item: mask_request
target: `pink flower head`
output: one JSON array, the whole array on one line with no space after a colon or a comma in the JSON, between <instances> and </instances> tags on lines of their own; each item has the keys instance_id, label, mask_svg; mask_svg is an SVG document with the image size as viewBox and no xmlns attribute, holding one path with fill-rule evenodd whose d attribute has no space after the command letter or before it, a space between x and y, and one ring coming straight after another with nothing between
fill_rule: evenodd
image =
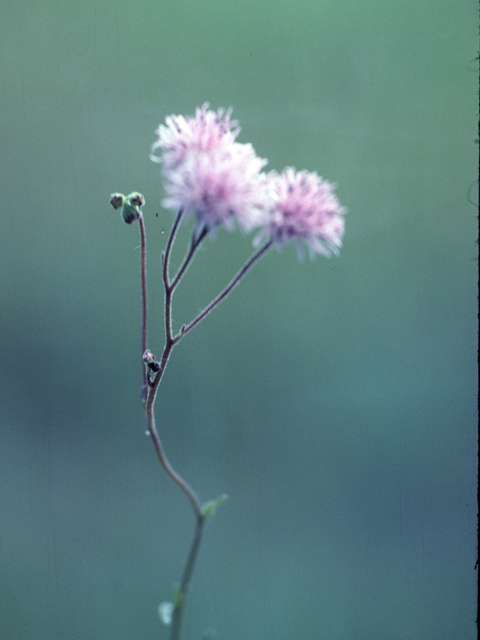
<instances>
[{"instance_id":1,"label":"pink flower head","mask_svg":"<svg viewBox=\"0 0 480 640\"><path fill-rule=\"evenodd\" d=\"M224 148L206 152L191 152L177 169L169 171L166 175L168 180L165 186L167 196L162 203L164 207L175 210L184 209L187 216L196 212L198 223L204 224L209 230L221 225L233 231L235 220L245 232L266 223L268 219L267 211L272 203L267 181L264 175L260 173L267 161L257 157L252 145L232 143Z\"/></svg>"},{"instance_id":2,"label":"pink flower head","mask_svg":"<svg viewBox=\"0 0 480 640\"><path fill-rule=\"evenodd\" d=\"M205 103L201 108L197 108L194 117L178 115L172 115L166 118L166 125L160 125L156 131L158 139L153 145L151 159L156 162L162 163L164 172L174 169L185 160L190 152L208 152L226 147L233 143L240 132L240 128L237 121L230 121L231 107L227 111L220 109L216 112L209 110L209 104ZM154 155L158 148L164 152L161 159Z\"/></svg>"},{"instance_id":3,"label":"pink flower head","mask_svg":"<svg viewBox=\"0 0 480 640\"><path fill-rule=\"evenodd\" d=\"M332 253L338 255L338 250L342 245L341 239L344 233L344 215L346 211L340 204L334 193L335 185L319 177L315 172L298 171L288 166L280 175L272 171L269 175L275 203L268 224L256 238L256 244L269 236L278 247L292 240L296 242L299 256L303 257L304 250L303 243L308 247L310 258L314 258L316 253L329 257Z\"/></svg>"},{"instance_id":4,"label":"pink flower head","mask_svg":"<svg viewBox=\"0 0 480 640\"><path fill-rule=\"evenodd\" d=\"M204 224L209 230L221 225L232 231L235 221L247 232L257 226L265 224L268 219L267 212L272 203L266 177L261 172L267 161L258 157L250 144L242 144L235 141L240 130L237 122L230 120L231 110L213 112L208 109L208 103L196 111L195 117L171 116L157 130L158 139L152 150L163 149L162 158L151 157L162 164L167 196L162 203L166 208L175 210L184 209L186 216L193 213L197 214L197 224Z\"/></svg>"}]
</instances>

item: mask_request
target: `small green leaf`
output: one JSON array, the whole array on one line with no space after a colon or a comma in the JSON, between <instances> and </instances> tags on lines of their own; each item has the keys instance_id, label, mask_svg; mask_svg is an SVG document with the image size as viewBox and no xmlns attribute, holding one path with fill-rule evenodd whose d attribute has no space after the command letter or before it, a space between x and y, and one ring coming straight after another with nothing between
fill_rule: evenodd
<instances>
[{"instance_id":1,"label":"small green leaf","mask_svg":"<svg viewBox=\"0 0 480 640\"><path fill-rule=\"evenodd\" d=\"M173 603L175 607L179 607L182 605L183 597L180 587L178 584L174 584L173 589L173 595L172 597Z\"/></svg>"},{"instance_id":2,"label":"small green leaf","mask_svg":"<svg viewBox=\"0 0 480 640\"><path fill-rule=\"evenodd\" d=\"M227 494L223 494L215 499L207 502L202 506L201 511L203 517L206 518L212 516L215 512L218 507L228 498Z\"/></svg>"}]
</instances>

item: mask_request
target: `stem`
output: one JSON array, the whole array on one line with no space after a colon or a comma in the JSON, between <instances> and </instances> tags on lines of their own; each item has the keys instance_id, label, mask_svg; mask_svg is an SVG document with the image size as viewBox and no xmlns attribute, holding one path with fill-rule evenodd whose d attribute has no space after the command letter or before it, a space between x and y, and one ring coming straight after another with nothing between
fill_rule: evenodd
<instances>
[{"instance_id":1,"label":"stem","mask_svg":"<svg viewBox=\"0 0 480 640\"><path fill-rule=\"evenodd\" d=\"M193 233L191 241L189 250L184 260L172 282L171 286L172 292L178 284L181 278L184 274L194 254L201 242L206 236L208 232L208 228L204 226L200 230L197 236Z\"/></svg>"},{"instance_id":2,"label":"stem","mask_svg":"<svg viewBox=\"0 0 480 640\"><path fill-rule=\"evenodd\" d=\"M270 238L262 247L256 251L240 270L232 280L218 296L192 321L187 325L183 327L179 333L175 336L174 341L176 342L207 316L234 288L253 265L270 247L273 242Z\"/></svg>"},{"instance_id":3,"label":"stem","mask_svg":"<svg viewBox=\"0 0 480 640\"><path fill-rule=\"evenodd\" d=\"M178 210L175 220L168 239L166 248L165 253L162 257L163 267L163 278L166 289L170 288L168 276L168 264L170 256L171 251L177 230L184 212L183 208Z\"/></svg>"},{"instance_id":4,"label":"stem","mask_svg":"<svg viewBox=\"0 0 480 640\"><path fill-rule=\"evenodd\" d=\"M147 332L148 326L147 321L148 311L147 290L146 267L146 236L144 220L141 213L138 220L139 224L141 251L141 260L140 258L142 297L142 356L147 349ZM147 369L143 365L143 377L144 391L143 400L145 406L148 388Z\"/></svg>"},{"instance_id":5,"label":"stem","mask_svg":"<svg viewBox=\"0 0 480 640\"><path fill-rule=\"evenodd\" d=\"M166 343L164 353L168 348L168 353L170 353L172 344L169 348L170 341L172 341L171 322L171 302L173 291L179 280L178 273L173 284L170 284L168 271L170 255L177 230L184 212L183 209L179 209L173 224L167 243L165 252L162 256L163 272L162 272L165 291L165 325ZM193 254L194 252L190 249L188 262ZM165 362L165 367L168 360L168 356ZM183 262L188 264L187 259ZM163 363L163 356L162 358L162 365Z\"/></svg>"},{"instance_id":6,"label":"stem","mask_svg":"<svg viewBox=\"0 0 480 640\"><path fill-rule=\"evenodd\" d=\"M173 469L166 456L155 426L154 409L154 401L156 389L151 388L147 402L147 425L148 431L151 437L160 462L165 471L168 475L186 495L191 504L197 518L197 520L204 517L202 515L201 505L197 497L194 492L185 480Z\"/></svg>"},{"instance_id":7,"label":"stem","mask_svg":"<svg viewBox=\"0 0 480 640\"><path fill-rule=\"evenodd\" d=\"M181 636L181 630L182 618L186 597L187 596L194 567L202 538L203 528L205 521L205 517L201 515L197 517L195 532L185 566L179 591L173 614L170 640L180 640Z\"/></svg>"}]
</instances>

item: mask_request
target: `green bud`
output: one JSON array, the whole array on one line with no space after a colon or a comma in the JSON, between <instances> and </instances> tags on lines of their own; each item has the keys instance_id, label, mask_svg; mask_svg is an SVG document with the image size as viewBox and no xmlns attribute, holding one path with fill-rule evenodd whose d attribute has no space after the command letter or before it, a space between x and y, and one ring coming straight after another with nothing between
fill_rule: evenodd
<instances>
[{"instance_id":1,"label":"green bud","mask_svg":"<svg viewBox=\"0 0 480 640\"><path fill-rule=\"evenodd\" d=\"M114 209L117 209L123 206L124 200L124 195L119 193L112 193L110 199L110 203Z\"/></svg>"},{"instance_id":2,"label":"green bud","mask_svg":"<svg viewBox=\"0 0 480 640\"><path fill-rule=\"evenodd\" d=\"M137 208L125 203L122 208L121 214L123 219L125 223L130 224L139 219L140 215Z\"/></svg>"},{"instance_id":3,"label":"green bud","mask_svg":"<svg viewBox=\"0 0 480 640\"><path fill-rule=\"evenodd\" d=\"M137 192L133 192L127 196L126 199L131 205L139 208L143 207L145 203L145 199L143 195Z\"/></svg>"}]
</instances>

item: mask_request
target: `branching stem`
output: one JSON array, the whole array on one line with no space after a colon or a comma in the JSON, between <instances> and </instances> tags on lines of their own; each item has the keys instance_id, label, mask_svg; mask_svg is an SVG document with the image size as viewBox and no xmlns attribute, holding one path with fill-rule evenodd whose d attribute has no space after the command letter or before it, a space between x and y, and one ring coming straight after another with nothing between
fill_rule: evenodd
<instances>
[{"instance_id":1,"label":"branching stem","mask_svg":"<svg viewBox=\"0 0 480 640\"><path fill-rule=\"evenodd\" d=\"M192 329L208 315L234 288L237 285L247 272L257 261L272 245L272 240L268 240L261 248L256 251L240 270L232 280L218 296L193 320L181 330L181 338Z\"/></svg>"},{"instance_id":2,"label":"branching stem","mask_svg":"<svg viewBox=\"0 0 480 640\"><path fill-rule=\"evenodd\" d=\"M175 598L171 630L171 640L180 640L182 620L185 602L199 549L202 537L206 516L195 493L187 482L173 469L166 456L155 425L154 407L157 391L169 360L173 348L183 336L204 319L236 286L247 272L268 249L272 244L271 239L255 252L221 293L193 320L187 325L183 325L176 335L172 336L172 296L182 277L185 273L203 239L208 235L208 228L204 226L194 229L189 248L173 280L169 280L169 263L175 236L183 215L181 208L175 218L167 243L165 251L162 255L162 271L165 294L165 344L159 364L159 369L148 385L148 372L144 366L144 384L148 394L144 403L148 433L151 437L159 460L166 473L186 495L194 511L196 523L194 535L183 573L181 584ZM146 274L146 243L143 216L139 217L141 247L141 272L143 309L142 328L142 348L144 354L147 349L147 297Z\"/></svg>"}]
</instances>

